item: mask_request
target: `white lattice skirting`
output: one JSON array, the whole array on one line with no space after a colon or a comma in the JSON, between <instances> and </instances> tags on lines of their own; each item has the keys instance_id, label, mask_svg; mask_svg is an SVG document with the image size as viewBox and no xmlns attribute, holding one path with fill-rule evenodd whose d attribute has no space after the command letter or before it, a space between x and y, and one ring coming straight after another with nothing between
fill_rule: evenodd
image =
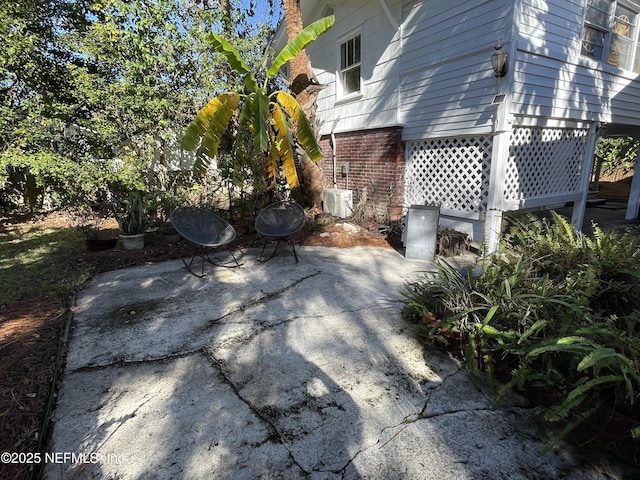
<instances>
[{"instance_id":1,"label":"white lattice skirting","mask_svg":"<svg viewBox=\"0 0 640 480\"><path fill-rule=\"evenodd\" d=\"M489 170L492 142L484 137L467 137L463 138L449 138L407 142L406 148L405 205L440 205L443 210L479 214L486 210L489 184Z\"/></svg>"},{"instance_id":2,"label":"white lattice skirting","mask_svg":"<svg viewBox=\"0 0 640 480\"><path fill-rule=\"evenodd\" d=\"M443 212L468 218L473 217L478 218L487 211L492 147L492 138L470 137L438 139L406 142L405 205L440 205ZM498 200L505 210L513 210L530 206L547 206L573 195L579 195L588 130L532 127L517 127L512 130L508 157L504 174L504 180Z\"/></svg>"},{"instance_id":3,"label":"white lattice skirting","mask_svg":"<svg viewBox=\"0 0 640 480\"><path fill-rule=\"evenodd\" d=\"M584 158L588 130L577 129L519 127L512 130L509 157L507 162L503 195L506 202L511 205L527 206L527 201L535 200L535 205L550 205L557 199L572 194L579 194L583 172Z\"/></svg>"}]
</instances>

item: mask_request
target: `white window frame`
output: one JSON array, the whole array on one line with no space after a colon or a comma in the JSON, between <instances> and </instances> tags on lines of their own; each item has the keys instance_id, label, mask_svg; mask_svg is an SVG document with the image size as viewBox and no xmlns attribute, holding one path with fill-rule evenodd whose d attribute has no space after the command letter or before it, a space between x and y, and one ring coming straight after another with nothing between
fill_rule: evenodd
<instances>
[{"instance_id":1,"label":"white window frame","mask_svg":"<svg viewBox=\"0 0 640 480\"><path fill-rule=\"evenodd\" d=\"M640 2L631 0L611 0L610 11L594 10L602 12L606 17L601 24L589 21L588 16L590 0L586 1L583 22L583 31L581 41L581 55L594 59L620 69L640 73ZM628 51L626 57L626 61L620 64L619 58L614 49L617 42L619 45L628 44ZM630 15L624 16L617 16L617 6L629 10ZM590 41L586 40L587 29L594 33Z\"/></svg>"},{"instance_id":2,"label":"white window frame","mask_svg":"<svg viewBox=\"0 0 640 480\"><path fill-rule=\"evenodd\" d=\"M348 101L358 99L363 96L362 64L363 52L362 33L361 28L358 28L339 38L336 43L337 54L336 71L336 95L338 101ZM359 61L350 64L343 68L342 65L342 46L346 44L351 40L354 40L359 37L360 55ZM346 92L343 77L344 73L355 68L359 68L359 84L358 89L350 92Z\"/></svg>"}]
</instances>

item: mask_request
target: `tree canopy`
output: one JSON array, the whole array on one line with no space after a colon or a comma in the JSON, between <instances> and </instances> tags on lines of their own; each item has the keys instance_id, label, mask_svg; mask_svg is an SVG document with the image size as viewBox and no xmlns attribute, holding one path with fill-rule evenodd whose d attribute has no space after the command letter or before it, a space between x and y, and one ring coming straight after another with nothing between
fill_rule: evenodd
<instances>
[{"instance_id":1,"label":"tree canopy","mask_svg":"<svg viewBox=\"0 0 640 480\"><path fill-rule=\"evenodd\" d=\"M237 91L242 88L222 57L205 40L210 33L223 31L223 17L219 8L203 8L188 0L35 0L30 2L3 2L0 6L0 33L4 40L0 46L0 201L9 202L13 193L25 194L30 203L34 203L44 187L64 192L90 162L116 160L122 165L123 181L141 182L152 160L161 159L164 146L178 135L207 99L223 91ZM235 26L231 33L247 54L246 61L258 63L262 60L273 26L248 21L247 14L232 6L230 13Z\"/></svg>"}]
</instances>

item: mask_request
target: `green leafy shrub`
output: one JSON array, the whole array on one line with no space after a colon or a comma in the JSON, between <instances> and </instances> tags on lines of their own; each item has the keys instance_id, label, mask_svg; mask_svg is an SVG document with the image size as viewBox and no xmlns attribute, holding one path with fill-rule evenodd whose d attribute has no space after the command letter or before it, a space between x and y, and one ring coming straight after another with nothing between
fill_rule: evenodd
<instances>
[{"instance_id":1,"label":"green leafy shrub","mask_svg":"<svg viewBox=\"0 0 640 480\"><path fill-rule=\"evenodd\" d=\"M145 207L142 195L140 192L132 192L127 198L121 201L119 210L116 210L115 214L121 234L128 235L133 235L145 233Z\"/></svg>"},{"instance_id":2,"label":"green leafy shrub","mask_svg":"<svg viewBox=\"0 0 640 480\"><path fill-rule=\"evenodd\" d=\"M637 246L637 237L631 233L604 232L595 225L592 239L574 231L566 218L553 213L548 219L527 215L511 219L499 253L484 260L482 277L474 278L445 263L439 265L436 272L428 273L419 281L405 285L401 293L404 317L417 323L418 335L427 342L441 342L447 332L459 332L465 347L463 351L470 368L481 367L492 373L495 361L507 357L515 360L511 376L498 392L499 398L512 388L541 387L559 392L562 398L546 411L547 421L566 421L565 434L591 415L604 408L615 408L640 419L636 405L640 389L640 252Z\"/></svg>"},{"instance_id":3,"label":"green leafy shrub","mask_svg":"<svg viewBox=\"0 0 640 480\"><path fill-rule=\"evenodd\" d=\"M620 138L599 138L596 144L596 156L602 159L602 173L612 175L618 172L625 172L633 168L636 162L637 152L640 143L631 137L624 137Z\"/></svg>"}]
</instances>

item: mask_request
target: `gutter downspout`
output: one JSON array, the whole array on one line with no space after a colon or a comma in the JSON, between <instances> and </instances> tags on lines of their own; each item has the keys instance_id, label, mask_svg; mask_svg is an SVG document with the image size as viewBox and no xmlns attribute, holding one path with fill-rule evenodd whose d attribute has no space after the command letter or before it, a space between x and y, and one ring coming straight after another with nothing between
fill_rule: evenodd
<instances>
[{"instance_id":1,"label":"gutter downspout","mask_svg":"<svg viewBox=\"0 0 640 480\"><path fill-rule=\"evenodd\" d=\"M337 188L337 148L335 134L335 130L339 121L340 121L340 115L334 121L332 125L330 136L331 136L332 153L333 169L333 189Z\"/></svg>"}]
</instances>

